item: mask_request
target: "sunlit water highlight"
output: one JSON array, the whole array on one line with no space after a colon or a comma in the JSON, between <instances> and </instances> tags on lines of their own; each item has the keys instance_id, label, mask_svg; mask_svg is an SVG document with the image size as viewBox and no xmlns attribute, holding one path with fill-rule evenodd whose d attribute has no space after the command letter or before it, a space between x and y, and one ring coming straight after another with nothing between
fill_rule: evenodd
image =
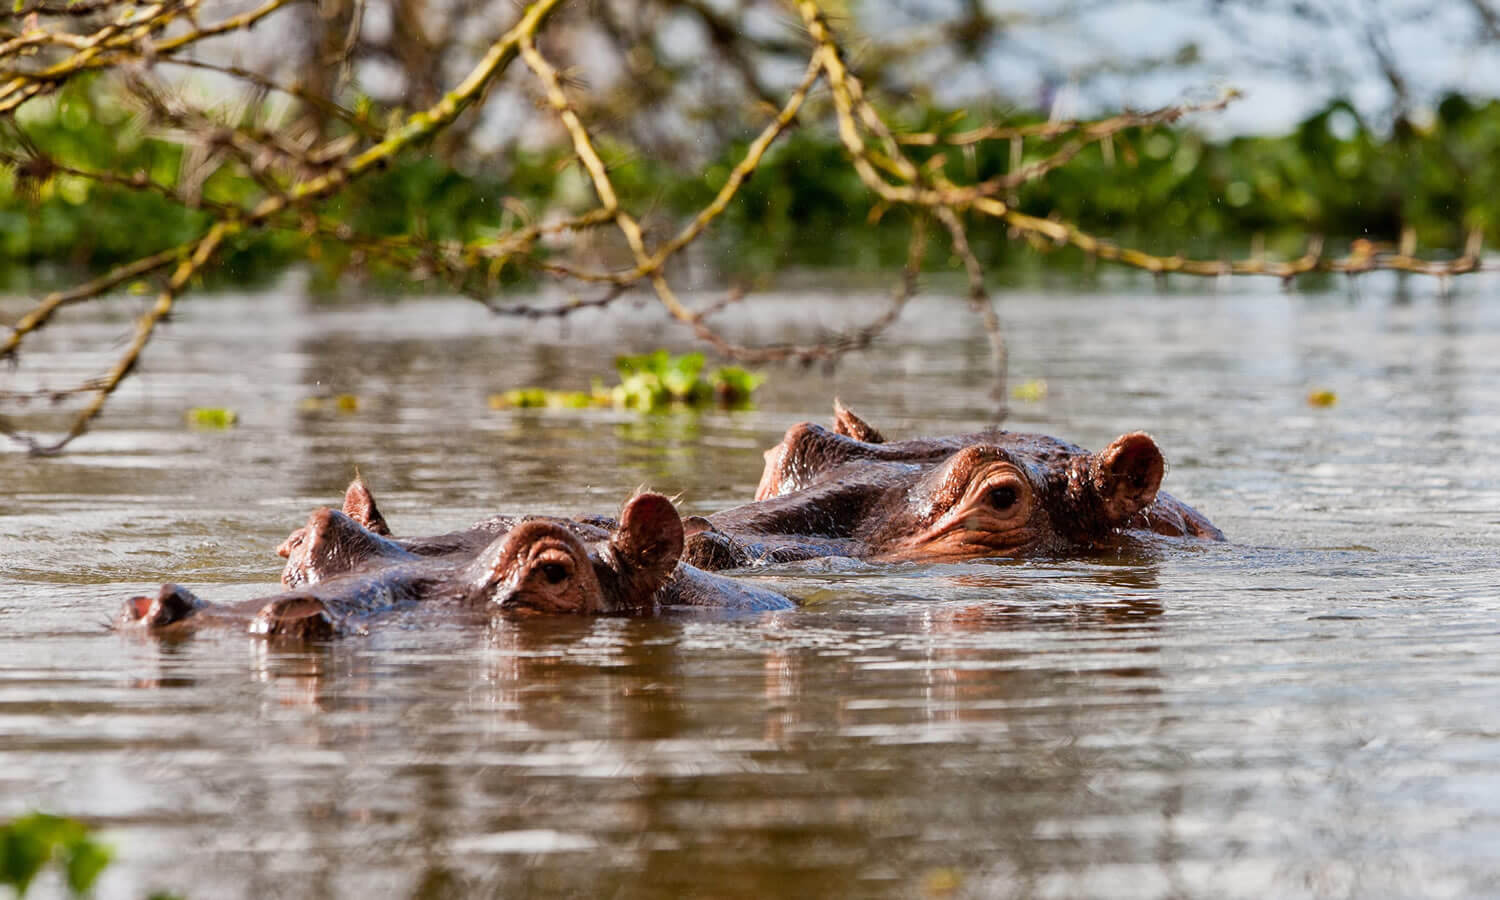
<instances>
[{"instance_id":1,"label":"sunlit water highlight","mask_svg":"<svg viewBox=\"0 0 1500 900\"><path fill-rule=\"evenodd\" d=\"M1482 896L1500 893L1500 465L1500 313L1490 275L1441 300L1435 283L1366 279L1361 293L1285 294L1267 286L1001 295L1015 380L1046 379L1044 399L1015 403L1009 424L1098 447L1125 430L1151 430L1172 462L1165 486L1209 515L1234 541L1111 558L893 567L820 561L755 577L809 602L803 611L750 616L432 624L411 613L328 647L297 651L222 632L170 644L118 636L102 627L124 597L174 579L215 600L268 592L280 568L272 548L316 506L334 503L357 465L399 533L442 531L497 512L611 512L640 484L680 496L684 512L711 512L752 495L765 449L798 420L826 421L835 394L893 437L970 430L988 424L987 346L959 298L924 296L883 343L829 371L773 368L750 413L491 412L485 396L513 386L585 387L619 351L654 348L664 328L652 309L580 316L566 325L503 322L454 299L335 306L306 299L295 283L265 294L195 299L185 306L103 420L63 458L0 454L0 817L38 808L95 822L119 851L99 893L134 898L160 887L192 897L322 897L577 894L583 896ZM802 336L874 313L879 298L807 292L767 296L727 314L737 335L762 340ZM96 368L125 319L79 317L38 341L21 375L57 387ZM183 426L189 406L233 407L242 424L224 432ZM305 398L357 395L358 412L301 411ZM1312 389L1335 390L1337 406L1309 407Z\"/></svg>"}]
</instances>

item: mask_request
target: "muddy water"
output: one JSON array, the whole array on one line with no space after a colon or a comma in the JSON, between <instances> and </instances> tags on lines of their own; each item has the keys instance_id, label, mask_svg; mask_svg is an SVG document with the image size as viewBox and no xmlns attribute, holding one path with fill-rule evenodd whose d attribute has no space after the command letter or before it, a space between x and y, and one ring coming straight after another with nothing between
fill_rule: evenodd
<instances>
[{"instance_id":1,"label":"muddy water","mask_svg":"<svg viewBox=\"0 0 1500 900\"><path fill-rule=\"evenodd\" d=\"M489 411L487 394L525 383L584 388L619 349L659 346L663 327L650 308L581 316L566 325L501 322L458 300L330 305L307 299L294 281L264 294L197 300L185 307L98 427L58 460L0 454L0 817L39 808L96 822L119 853L100 894L134 898L161 887L192 897L523 896L1480 896L1500 893L1500 464L1500 279L1484 276L1445 301L1432 283L1366 279L1359 292L1284 294L1265 284L1004 294L1015 381L1046 379L1044 399L1017 403L1009 423L1098 447L1123 430L1150 429L1172 462L1165 486L1211 515L1234 543L1106 559L896 567L817 563L772 570L763 582L809 601L800 612L735 617L429 624L411 616L324 648L294 650L223 632L170 644L121 637L102 628L123 597L173 579L218 600L253 596L276 580L275 544L360 469L398 532L447 530L496 511L609 512L638 484L681 495L684 510L705 513L751 495L766 448L793 422L825 418L835 393L893 436L951 432L988 424L987 349L960 299L924 296L886 341L832 371L773 368L754 412L661 415ZM763 340L805 336L874 310L875 294L771 294L724 320L739 335ZM123 318L87 314L38 342L16 383L60 384L100 363L91 350L124 332ZM241 424L223 432L184 428L187 406L233 407ZM302 409L307 398L356 395L358 410ZM1337 392L1331 409L1306 404L1313 389Z\"/></svg>"}]
</instances>

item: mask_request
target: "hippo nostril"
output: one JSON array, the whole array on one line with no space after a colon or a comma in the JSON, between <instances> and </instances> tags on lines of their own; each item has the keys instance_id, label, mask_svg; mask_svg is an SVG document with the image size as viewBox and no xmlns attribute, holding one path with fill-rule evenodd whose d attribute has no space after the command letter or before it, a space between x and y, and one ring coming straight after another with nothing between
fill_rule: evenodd
<instances>
[{"instance_id":1,"label":"hippo nostril","mask_svg":"<svg viewBox=\"0 0 1500 900\"><path fill-rule=\"evenodd\" d=\"M519 591L511 590L506 590L492 595L491 602L497 607L503 609L517 609L527 605L522 595Z\"/></svg>"}]
</instances>

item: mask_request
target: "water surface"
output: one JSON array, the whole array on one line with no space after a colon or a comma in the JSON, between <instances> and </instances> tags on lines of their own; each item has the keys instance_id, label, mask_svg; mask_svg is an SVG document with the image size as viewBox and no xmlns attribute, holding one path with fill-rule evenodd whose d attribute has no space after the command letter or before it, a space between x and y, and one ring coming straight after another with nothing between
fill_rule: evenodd
<instances>
[{"instance_id":1,"label":"water surface","mask_svg":"<svg viewBox=\"0 0 1500 900\"><path fill-rule=\"evenodd\" d=\"M1165 487L1209 514L1233 543L1096 559L889 567L815 562L755 576L809 604L795 613L433 625L412 614L326 647L292 649L222 632L171 643L117 636L102 627L124 597L174 579L215 600L268 593L280 569L272 548L316 506L334 504L357 466L399 534L447 530L496 512L610 513L640 484L680 496L684 512L711 512L752 495L766 448L798 420L826 421L836 394L892 437L971 430L990 424L987 346L960 298L924 295L877 347L829 369L770 368L755 411L647 416L595 411L490 411L487 394L527 384L583 389L622 350L650 350L671 333L648 305L550 323L500 321L458 299L332 304L307 297L294 280L265 293L188 301L100 422L60 459L0 451L0 818L38 808L95 822L119 851L99 894L133 898L162 887L193 897L523 896L1482 896L1500 893L1500 565L1500 312L1488 274L1444 300L1435 282L1364 279L1357 292L1283 293L1262 283L1007 293L998 299L1011 344L1013 381L1045 379L1045 399L1015 403L1008 424L1099 447L1126 430L1151 430L1171 462ZM803 338L876 313L877 293L801 291L759 296L723 317L746 340ZM81 311L38 341L12 384L58 386L98 369L139 300L108 313ZM242 421L231 431L189 430L182 419L189 406L230 406ZM357 412L303 409L308 397L358 396ZM1338 393L1331 409L1306 404L1315 388Z\"/></svg>"}]
</instances>

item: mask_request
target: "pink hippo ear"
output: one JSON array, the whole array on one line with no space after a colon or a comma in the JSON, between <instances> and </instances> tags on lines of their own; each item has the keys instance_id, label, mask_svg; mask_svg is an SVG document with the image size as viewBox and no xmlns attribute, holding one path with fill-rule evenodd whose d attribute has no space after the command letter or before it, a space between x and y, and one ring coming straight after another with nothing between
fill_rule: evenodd
<instances>
[{"instance_id":1,"label":"pink hippo ear","mask_svg":"<svg viewBox=\"0 0 1500 900\"><path fill-rule=\"evenodd\" d=\"M377 507L373 496L358 473L346 490L342 508L342 512L373 533L382 536L388 536L392 533Z\"/></svg>"},{"instance_id":2,"label":"pink hippo ear","mask_svg":"<svg viewBox=\"0 0 1500 900\"><path fill-rule=\"evenodd\" d=\"M1090 479L1099 499L1105 518L1113 525L1119 525L1154 502L1165 470L1165 460L1153 439L1142 431L1122 435L1093 457L1090 464Z\"/></svg>"},{"instance_id":3,"label":"pink hippo ear","mask_svg":"<svg viewBox=\"0 0 1500 900\"><path fill-rule=\"evenodd\" d=\"M685 537L681 518L669 499L658 493L645 493L632 498L621 513L619 526L609 543L626 571L619 573L629 581L628 593L638 596L622 598L627 603L642 602L665 583L674 570L683 550Z\"/></svg>"},{"instance_id":4,"label":"pink hippo ear","mask_svg":"<svg viewBox=\"0 0 1500 900\"><path fill-rule=\"evenodd\" d=\"M886 440L879 431L864 421L851 410L843 405L837 396L834 400L834 433L867 443L882 443Z\"/></svg>"}]
</instances>

